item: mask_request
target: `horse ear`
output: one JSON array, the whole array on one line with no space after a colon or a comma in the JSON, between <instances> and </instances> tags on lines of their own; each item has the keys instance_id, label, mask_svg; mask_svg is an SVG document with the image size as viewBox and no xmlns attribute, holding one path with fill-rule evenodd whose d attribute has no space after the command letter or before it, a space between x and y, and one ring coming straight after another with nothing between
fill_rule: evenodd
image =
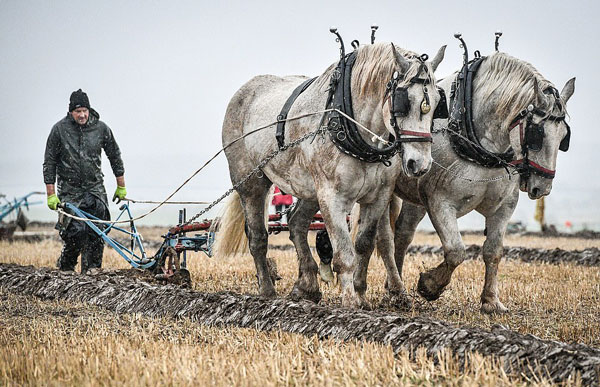
<instances>
[{"instance_id":1,"label":"horse ear","mask_svg":"<svg viewBox=\"0 0 600 387\"><path fill-rule=\"evenodd\" d=\"M574 77L567 81L565 85L560 93L560 97L565 105L572 95L573 95L575 87L575 82L576 78Z\"/></svg>"},{"instance_id":2,"label":"horse ear","mask_svg":"<svg viewBox=\"0 0 600 387\"><path fill-rule=\"evenodd\" d=\"M397 52L394 43L391 43L392 51L396 62L400 68L401 72L404 73L409 69L410 65L409 61Z\"/></svg>"},{"instance_id":3,"label":"horse ear","mask_svg":"<svg viewBox=\"0 0 600 387\"><path fill-rule=\"evenodd\" d=\"M446 46L447 45L443 45L438 51L436 55L431 62L432 68L434 72L435 72L438 66L444 58Z\"/></svg>"}]
</instances>

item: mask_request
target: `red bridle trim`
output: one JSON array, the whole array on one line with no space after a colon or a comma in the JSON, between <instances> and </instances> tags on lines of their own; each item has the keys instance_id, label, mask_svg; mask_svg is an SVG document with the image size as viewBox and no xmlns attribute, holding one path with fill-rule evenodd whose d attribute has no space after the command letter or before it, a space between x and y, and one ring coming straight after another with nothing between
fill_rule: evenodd
<instances>
[{"instance_id":1,"label":"red bridle trim","mask_svg":"<svg viewBox=\"0 0 600 387\"><path fill-rule=\"evenodd\" d=\"M431 133L422 132L418 132L405 130L400 129L399 132L400 135L408 135L422 137L428 138L432 138L432 137Z\"/></svg>"},{"instance_id":2,"label":"red bridle trim","mask_svg":"<svg viewBox=\"0 0 600 387\"><path fill-rule=\"evenodd\" d=\"M552 170L545 168L538 164L530 160L528 160L528 162L531 166L540 171L552 176L553 178L555 175L555 170Z\"/></svg>"},{"instance_id":3,"label":"red bridle trim","mask_svg":"<svg viewBox=\"0 0 600 387\"><path fill-rule=\"evenodd\" d=\"M556 171L545 168L531 160L527 160L527 164L533 168L553 178L555 175ZM514 165L525 164L525 161L522 159L518 160L515 160L510 162L509 164Z\"/></svg>"}]
</instances>

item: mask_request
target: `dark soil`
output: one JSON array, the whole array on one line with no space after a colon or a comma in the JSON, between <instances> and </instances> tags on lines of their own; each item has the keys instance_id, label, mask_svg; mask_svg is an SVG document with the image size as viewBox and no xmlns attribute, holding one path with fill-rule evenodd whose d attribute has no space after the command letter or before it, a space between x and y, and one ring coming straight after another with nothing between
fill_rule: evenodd
<instances>
[{"instance_id":1,"label":"dark soil","mask_svg":"<svg viewBox=\"0 0 600 387\"><path fill-rule=\"evenodd\" d=\"M501 357L506 372L529 378L543 376L560 383L579 373L583 384L597 385L600 381L600 350L581 344L567 344L555 341L542 340L535 336L521 334L496 325L491 331L470 327L457 327L446 322L424 317L409 317L396 313L366 311L327 307L305 301L297 302L285 299L269 299L225 292L210 294L196 292L171 285L162 286L142 281L146 276L128 271L83 275L9 264L0 264L0 288L11 293L30 295L43 299L58 299L85 302L121 313L138 313L152 317L185 317L206 325L243 327L269 331L278 330L323 338L331 337L343 340L355 339L390 344L396 352L406 348L414 354L417 347L424 347L433 358L441 349L447 348L463 361L467 352L477 352L485 356Z\"/></svg>"}]
</instances>

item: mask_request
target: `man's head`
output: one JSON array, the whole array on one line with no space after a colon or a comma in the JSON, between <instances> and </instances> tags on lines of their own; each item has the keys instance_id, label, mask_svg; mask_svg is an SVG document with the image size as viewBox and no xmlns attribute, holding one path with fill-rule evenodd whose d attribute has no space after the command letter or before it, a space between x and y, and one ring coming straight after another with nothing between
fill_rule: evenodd
<instances>
[{"instance_id":1,"label":"man's head","mask_svg":"<svg viewBox=\"0 0 600 387\"><path fill-rule=\"evenodd\" d=\"M80 125L84 125L87 123L89 116L90 103L87 94L80 89L76 90L70 95L69 111L74 120Z\"/></svg>"}]
</instances>

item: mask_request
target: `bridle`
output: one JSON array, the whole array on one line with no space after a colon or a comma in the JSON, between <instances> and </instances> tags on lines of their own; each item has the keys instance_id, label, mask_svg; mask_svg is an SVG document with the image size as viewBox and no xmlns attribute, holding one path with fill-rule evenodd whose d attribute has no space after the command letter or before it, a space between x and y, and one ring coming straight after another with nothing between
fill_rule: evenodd
<instances>
[{"instance_id":1,"label":"bridle","mask_svg":"<svg viewBox=\"0 0 600 387\"><path fill-rule=\"evenodd\" d=\"M342 38L334 27L330 31L336 35L340 45L340 59L330 78L329 93L326 104L327 109L335 108L345 114L341 116L336 110L328 115L327 127L332 141L341 152L365 162L381 162L387 166L391 165L390 159L400 150L402 143L409 142L431 142L432 138L430 132L424 133L400 129L396 117L406 117L410 109L410 105L407 88L398 87L398 83L403 79L398 71L394 71L391 79L386 85L386 96L390 98L391 125L394 129L394 133L387 145L381 148L376 147L365 141L352 121L347 119L345 115L353 118L351 80L352 68L356 59L358 44L353 44L355 51L346 55ZM418 57L420 64L419 71L408 83L415 84L422 83L425 92L425 96L421 104L421 114L426 114L431 110L427 85L431 82L428 69L425 62L429 57L425 54ZM419 73L425 72L427 78L419 78ZM396 50L392 43L392 50Z\"/></svg>"},{"instance_id":2,"label":"bridle","mask_svg":"<svg viewBox=\"0 0 600 387\"><path fill-rule=\"evenodd\" d=\"M519 137L522 158L510 162L511 165L515 166L521 175L526 178L532 173L548 179L553 179L555 176L555 171L544 167L536 163L529 158L529 151L539 151L542 149L543 139L545 135L544 125L548 120L556 122L564 122L567 128L567 135L560 141L559 150L566 152L569 148L571 130L569 125L566 123L564 114L559 116L548 114L545 111L530 104L527 108L523 109L512 122L509 128L509 134L515 127L519 127ZM544 117L538 124L533 122L533 115ZM558 99L558 92L551 86L548 90ZM545 91L544 93L549 94Z\"/></svg>"},{"instance_id":3,"label":"bridle","mask_svg":"<svg viewBox=\"0 0 600 387\"><path fill-rule=\"evenodd\" d=\"M538 151L542 149L543 139L545 135L544 125L547 120L558 122L563 121L567 127L567 134L562 140L559 147L560 151L567 151L569 147L570 135L570 127L565 121L565 115L552 115L540 108L530 105L519 113L511 122L508 135L518 125L520 139L521 155L515 155L515 151L511 147L503 153L494 153L484 148L476 135L472 114L473 80L474 76L485 57L481 57L479 51L475 51L475 58L469 62L467 46L460 33L455 33L455 38L459 39L463 50L463 67L452 84L451 99L451 112L448 127L450 131L452 147L460 157L469 160L485 167L503 167L508 171L508 167L514 167L521 176L526 179L532 174L553 180L556 171L541 166L529 158L529 151ZM563 111L559 93L554 87L550 86L544 90L544 94L553 96L560 111ZM532 121L534 114L543 118L537 125ZM498 39L501 33L497 32L496 37L496 52L498 47Z\"/></svg>"},{"instance_id":4,"label":"bridle","mask_svg":"<svg viewBox=\"0 0 600 387\"><path fill-rule=\"evenodd\" d=\"M398 136L397 142L401 143L406 142L432 142L432 137L431 133L425 132L419 132L402 129L397 121L398 117L407 117L410 111L410 101L408 97L408 87L398 87L398 85L404 78L398 71L394 71L391 80L387 83L384 98L384 104L387 100L390 112L390 125ZM427 85L430 85L430 77L428 69L424 62L429 58L426 53L417 58L421 61L417 74L408 81L411 84L422 84L424 96L420 106L420 112L421 116L428 113L431 109L430 100ZM419 75L422 71L425 75L425 78L420 78ZM412 136L410 137L401 137L403 136Z\"/></svg>"}]
</instances>

